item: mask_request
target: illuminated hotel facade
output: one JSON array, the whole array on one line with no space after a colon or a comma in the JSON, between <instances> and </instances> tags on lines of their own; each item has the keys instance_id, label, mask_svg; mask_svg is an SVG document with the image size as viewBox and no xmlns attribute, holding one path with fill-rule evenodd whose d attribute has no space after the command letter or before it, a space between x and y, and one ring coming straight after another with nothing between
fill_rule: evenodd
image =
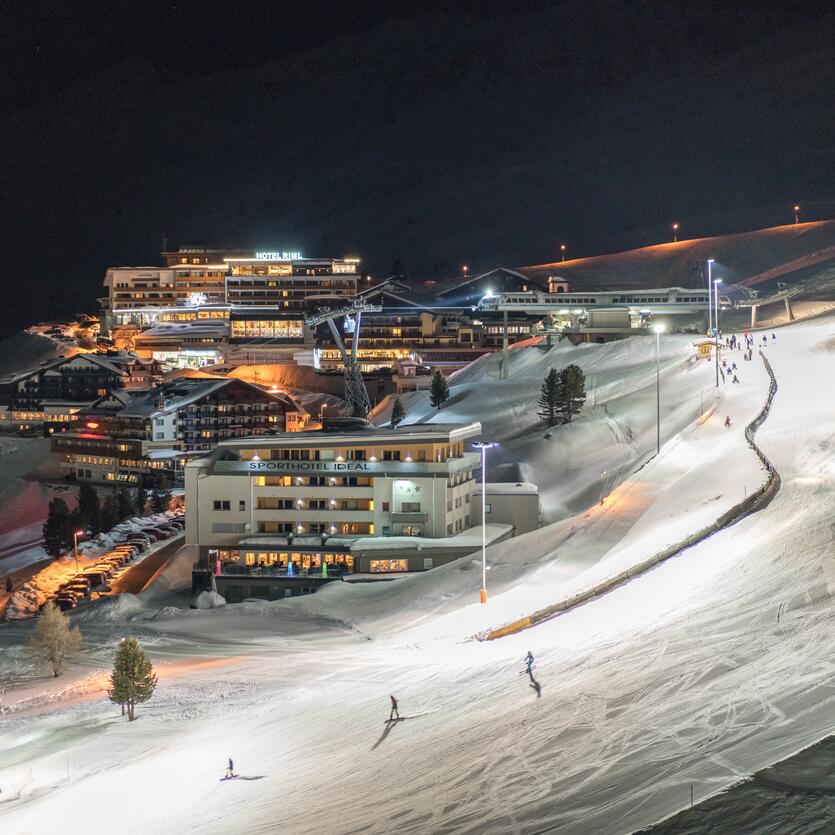
<instances>
[{"instance_id":1,"label":"illuminated hotel facade","mask_svg":"<svg viewBox=\"0 0 835 835\"><path fill-rule=\"evenodd\" d=\"M453 539L472 527L471 498L480 457L464 448L482 431L479 422L466 425L436 424L378 428L352 421L335 422L323 430L223 441L212 454L186 464L186 542L197 545L200 562L224 572L230 564L243 570L260 569L287 571L291 562L303 570L318 569L323 561L345 566L350 570L377 573L432 568L431 559L413 563L380 549L379 545Z\"/></svg>"}]
</instances>

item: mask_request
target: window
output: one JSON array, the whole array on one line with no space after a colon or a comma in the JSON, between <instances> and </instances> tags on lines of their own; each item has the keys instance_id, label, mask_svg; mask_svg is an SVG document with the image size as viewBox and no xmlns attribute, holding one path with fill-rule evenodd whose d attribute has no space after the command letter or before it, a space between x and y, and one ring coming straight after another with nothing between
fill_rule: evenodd
<instances>
[{"instance_id":1,"label":"window","mask_svg":"<svg viewBox=\"0 0 835 835\"><path fill-rule=\"evenodd\" d=\"M383 450L383 461L401 461L401 454L400 450Z\"/></svg>"},{"instance_id":2,"label":"window","mask_svg":"<svg viewBox=\"0 0 835 835\"><path fill-rule=\"evenodd\" d=\"M382 511L385 512L390 512L390 502L383 502L382 505Z\"/></svg>"},{"instance_id":3,"label":"window","mask_svg":"<svg viewBox=\"0 0 835 835\"><path fill-rule=\"evenodd\" d=\"M433 568L433 558L424 558L424 570L429 570Z\"/></svg>"},{"instance_id":4,"label":"window","mask_svg":"<svg viewBox=\"0 0 835 835\"><path fill-rule=\"evenodd\" d=\"M484 508L485 514L491 514L492 510L491 503L487 502L489 503L485 503Z\"/></svg>"},{"instance_id":5,"label":"window","mask_svg":"<svg viewBox=\"0 0 835 835\"><path fill-rule=\"evenodd\" d=\"M239 500L239 511L245 511L246 509L246 501L244 500Z\"/></svg>"},{"instance_id":6,"label":"window","mask_svg":"<svg viewBox=\"0 0 835 835\"><path fill-rule=\"evenodd\" d=\"M159 432L155 433L155 440L163 440L164 438L164 432Z\"/></svg>"},{"instance_id":7,"label":"window","mask_svg":"<svg viewBox=\"0 0 835 835\"><path fill-rule=\"evenodd\" d=\"M164 422L165 424L164 418L157 418L155 421L155 425L159 427L160 426L164 426Z\"/></svg>"},{"instance_id":8,"label":"window","mask_svg":"<svg viewBox=\"0 0 835 835\"><path fill-rule=\"evenodd\" d=\"M231 504L229 500L213 500L213 509L216 511L227 511L231 510Z\"/></svg>"},{"instance_id":9,"label":"window","mask_svg":"<svg viewBox=\"0 0 835 835\"><path fill-rule=\"evenodd\" d=\"M370 560L370 571L373 573L398 572L404 572L408 571L408 560L404 559L393 559L389 560Z\"/></svg>"},{"instance_id":10,"label":"window","mask_svg":"<svg viewBox=\"0 0 835 835\"><path fill-rule=\"evenodd\" d=\"M422 449L418 451L418 462L422 462L426 460L426 454L425 450Z\"/></svg>"},{"instance_id":11,"label":"window","mask_svg":"<svg viewBox=\"0 0 835 835\"><path fill-rule=\"evenodd\" d=\"M420 502L401 502L401 512L406 513L419 513L421 506Z\"/></svg>"}]
</instances>

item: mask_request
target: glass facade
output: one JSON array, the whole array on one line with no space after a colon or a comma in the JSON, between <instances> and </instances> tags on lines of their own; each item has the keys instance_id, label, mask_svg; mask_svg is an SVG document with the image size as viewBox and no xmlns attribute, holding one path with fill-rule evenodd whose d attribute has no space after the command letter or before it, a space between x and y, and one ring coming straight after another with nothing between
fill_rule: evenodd
<instances>
[{"instance_id":1,"label":"glass facade","mask_svg":"<svg viewBox=\"0 0 835 835\"><path fill-rule=\"evenodd\" d=\"M304 320L232 320L231 325L231 338L236 339L302 339L304 335Z\"/></svg>"}]
</instances>

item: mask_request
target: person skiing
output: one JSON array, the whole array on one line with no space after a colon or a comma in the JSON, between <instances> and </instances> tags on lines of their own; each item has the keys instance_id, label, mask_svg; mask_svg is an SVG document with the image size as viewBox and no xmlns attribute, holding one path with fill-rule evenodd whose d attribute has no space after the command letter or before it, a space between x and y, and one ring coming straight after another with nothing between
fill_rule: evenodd
<instances>
[{"instance_id":1,"label":"person skiing","mask_svg":"<svg viewBox=\"0 0 835 835\"><path fill-rule=\"evenodd\" d=\"M776 341L776 336L773 332L771 335L771 337L772 341Z\"/></svg>"},{"instance_id":2,"label":"person skiing","mask_svg":"<svg viewBox=\"0 0 835 835\"><path fill-rule=\"evenodd\" d=\"M738 377L735 375L734 374L732 381L732 383L739 383Z\"/></svg>"},{"instance_id":3,"label":"person skiing","mask_svg":"<svg viewBox=\"0 0 835 835\"><path fill-rule=\"evenodd\" d=\"M730 416L726 416L725 420L724 425L727 428L731 426L731 421Z\"/></svg>"},{"instance_id":4,"label":"person skiing","mask_svg":"<svg viewBox=\"0 0 835 835\"><path fill-rule=\"evenodd\" d=\"M228 760L228 766L225 774L224 779L229 779L235 776L234 773L233 761L231 757Z\"/></svg>"},{"instance_id":5,"label":"person skiing","mask_svg":"<svg viewBox=\"0 0 835 835\"><path fill-rule=\"evenodd\" d=\"M532 674L532 669L534 661L534 658L531 652L529 650L525 659L526 665L526 671L529 676L533 675Z\"/></svg>"},{"instance_id":6,"label":"person skiing","mask_svg":"<svg viewBox=\"0 0 835 835\"><path fill-rule=\"evenodd\" d=\"M393 721L395 718L400 719L399 715L398 704L397 700L394 695L390 695L391 705L391 709L390 714L389 721Z\"/></svg>"}]
</instances>

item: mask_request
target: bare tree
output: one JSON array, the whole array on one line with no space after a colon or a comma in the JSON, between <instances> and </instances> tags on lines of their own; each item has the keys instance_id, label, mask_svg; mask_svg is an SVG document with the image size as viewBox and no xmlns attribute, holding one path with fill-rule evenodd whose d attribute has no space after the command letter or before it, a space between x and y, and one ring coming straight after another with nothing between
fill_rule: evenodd
<instances>
[{"instance_id":1,"label":"bare tree","mask_svg":"<svg viewBox=\"0 0 835 835\"><path fill-rule=\"evenodd\" d=\"M81 648L83 642L79 627L71 627L69 618L51 601L46 604L39 617L30 644L32 651L41 662L50 664L55 678L62 674L65 657L69 654L76 652Z\"/></svg>"}]
</instances>

